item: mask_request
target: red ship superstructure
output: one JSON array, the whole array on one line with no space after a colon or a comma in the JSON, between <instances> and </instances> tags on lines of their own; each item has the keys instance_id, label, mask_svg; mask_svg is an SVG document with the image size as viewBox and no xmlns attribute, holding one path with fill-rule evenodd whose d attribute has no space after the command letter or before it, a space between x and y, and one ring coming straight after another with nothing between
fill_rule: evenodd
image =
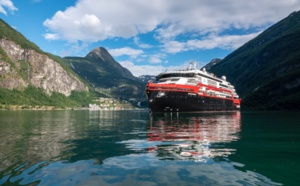
<instances>
[{"instance_id":1,"label":"red ship superstructure","mask_svg":"<svg viewBox=\"0 0 300 186\"><path fill-rule=\"evenodd\" d=\"M148 100L149 108L151 112L182 112L205 111L239 110L241 101L233 86L227 81L225 75L219 78L212 74L207 72L205 69L201 70L196 69L194 65L190 65L187 69L175 71L167 71L159 74L156 78L156 82L149 82L146 87L146 93Z\"/></svg>"}]
</instances>

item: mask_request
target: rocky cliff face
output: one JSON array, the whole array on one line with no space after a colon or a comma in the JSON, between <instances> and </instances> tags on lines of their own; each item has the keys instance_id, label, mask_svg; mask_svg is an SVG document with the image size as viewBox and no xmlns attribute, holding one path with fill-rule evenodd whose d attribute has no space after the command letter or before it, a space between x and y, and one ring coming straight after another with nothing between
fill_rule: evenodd
<instances>
[{"instance_id":1,"label":"rocky cliff face","mask_svg":"<svg viewBox=\"0 0 300 186\"><path fill-rule=\"evenodd\" d=\"M71 73L67 72L60 64L47 56L47 55L39 53L34 50L30 49L25 49L20 46L12 41L2 38L0 41L0 86L4 88L11 89L17 89L21 90L30 85L38 87L44 90L47 94L51 94L51 92L56 92L61 93L67 96L71 95L71 91L88 91L88 89L76 76Z\"/></svg>"}]
</instances>

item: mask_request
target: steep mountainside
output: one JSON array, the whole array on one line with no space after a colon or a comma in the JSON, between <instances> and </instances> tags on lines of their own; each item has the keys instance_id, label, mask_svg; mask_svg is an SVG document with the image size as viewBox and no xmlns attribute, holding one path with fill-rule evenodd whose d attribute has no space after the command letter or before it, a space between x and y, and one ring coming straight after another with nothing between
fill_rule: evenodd
<instances>
[{"instance_id":1,"label":"steep mountainside","mask_svg":"<svg viewBox=\"0 0 300 186\"><path fill-rule=\"evenodd\" d=\"M88 53L85 57L65 57L64 60L74 71L75 72L89 83L89 84L97 89L97 88L109 90L112 95L116 97L127 99L134 98L145 98L144 91L144 87L138 78L134 77L129 70L123 67L118 63L117 63L104 47L100 47L94 49Z\"/></svg>"},{"instance_id":2,"label":"steep mountainside","mask_svg":"<svg viewBox=\"0 0 300 186\"><path fill-rule=\"evenodd\" d=\"M210 67L209 71L219 76L226 75L228 80L235 86L237 91L243 99L243 108L262 109L291 109L300 108L300 11L291 14L286 18L275 24L255 38L233 52L220 62Z\"/></svg>"},{"instance_id":3,"label":"steep mountainside","mask_svg":"<svg viewBox=\"0 0 300 186\"><path fill-rule=\"evenodd\" d=\"M23 90L30 85L31 86L39 88L45 91L49 95L53 92L61 93L67 96L71 94L72 91L88 91L87 86L75 76L76 75L62 67L60 63L56 60L60 58L53 56L42 51L34 44L26 39L23 35L16 31L3 21L0 18L0 88Z\"/></svg>"}]
</instances>

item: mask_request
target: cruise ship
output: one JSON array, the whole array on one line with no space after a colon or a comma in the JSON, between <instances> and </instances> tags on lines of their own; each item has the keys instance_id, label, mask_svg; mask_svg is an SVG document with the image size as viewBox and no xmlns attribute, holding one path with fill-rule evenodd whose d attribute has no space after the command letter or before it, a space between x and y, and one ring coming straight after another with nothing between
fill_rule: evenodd
<instances>
[{"instance_id":1,"label":"cruise ship","mask_svg":"<svg viewBox=\"0 0 300 186\"><path fill-rule=\"evenodd\" d=\"M185 69L162 72L157 76L155 81L150 81L146 86L146 93L150 112L186 112L209 111L220 111L239 110L241 101L235 90L234 86L227 81L225 75L219 78L203 69L202 70L198 69L196 64L191 64Z\"/></svg>"}]
</instances>

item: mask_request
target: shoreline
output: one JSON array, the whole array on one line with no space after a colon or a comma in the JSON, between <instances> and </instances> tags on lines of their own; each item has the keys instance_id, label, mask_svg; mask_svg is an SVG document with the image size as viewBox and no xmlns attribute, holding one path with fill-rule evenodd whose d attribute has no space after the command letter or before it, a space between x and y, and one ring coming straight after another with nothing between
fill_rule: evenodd
<instances>
[{"instance_id":1,"label":"shoreline","mask_svg":"<svg viewBox=\"0 0 300 186\"><path fill-rule=\"evenodd\" d=\"M53 106L38 106L20 105L0 105L0 110L11 110L9 111L18 110L34 110L41 111L46 110L44 111L55 110L81 110L98 111L112 111L129 110L145 110L142 108L115 108L111 109L103 108L105 109L100 108L94 109L95 108L83 107L65 107L65 108Z\"/></svg>"}]
</instances>

